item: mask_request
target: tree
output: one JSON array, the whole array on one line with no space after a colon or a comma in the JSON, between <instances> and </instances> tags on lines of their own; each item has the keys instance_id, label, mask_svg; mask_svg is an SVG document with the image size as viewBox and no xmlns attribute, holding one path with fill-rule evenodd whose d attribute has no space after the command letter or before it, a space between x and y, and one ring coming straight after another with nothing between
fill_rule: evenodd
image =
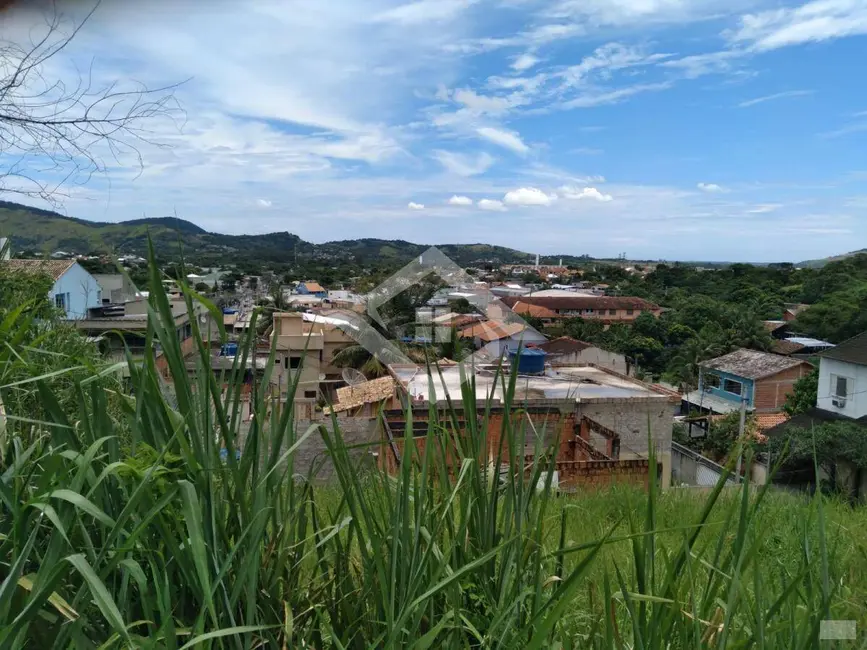
<instances>
[{"instance_id":1,"label":"tree","mask_svg":"<svg viewBox=\"0 0 867 650\"><path fill-rule=\"evenodd\" d=\"M201 282L197 282L194 287L197 292L201 294L205 294L210 291L210 287L207 283Z\"/></svg>"},{"instance_id":2,"label":"tree","mask_svg":"<svg viewBox=\"0 0 867 650\"><path fill-rule=\"evenodd\" d=\"M89 71L72 82L52 77L51 61L63 52L99 6L99 2L78 24L71 24L55 9L44 17L44 24L29 30L30 42L0 41L0 155L8 162L0 176L0 194L11 193L44 200L56 206L64 195L64 185L85 183L94 174L105 173L112 161L126 165L131 157L142 168L142 157L137 147L144 143L156 145L144 124L159 117L173 120L181 115L173 94L174 87L151 89L138 85L124 89L115 82L99 87L94 84L95 76ZM21 9L16 17L25 21L30 14Z\"/></svg>"},{"instance_id":3,"label":"tree","mask_svg":"<svg viewBox=\"0 0 867 650\"><path fill-rule=\"evenodd\" d=\"M800 378L795 382L792 392L787 395L785 403L783 407L784 412L791 416L797 415L808 411L816 406L818 393L819 381L819 369L815 368L811 373Z\"/></svg>"}]
</instances>

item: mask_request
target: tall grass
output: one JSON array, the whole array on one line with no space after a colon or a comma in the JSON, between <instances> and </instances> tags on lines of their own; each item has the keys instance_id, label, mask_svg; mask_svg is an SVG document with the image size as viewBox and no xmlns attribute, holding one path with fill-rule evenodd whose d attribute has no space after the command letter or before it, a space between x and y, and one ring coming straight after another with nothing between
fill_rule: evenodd
<instances>
[{"instance_id":1,"label":"tall grass","mask_svg":"<svg viewBox=\"0 0 867 650\"><path fill-rule=\"evenodd\" d=\"M343 441L336 419L298 431L290 399L278 404L267 389L273 358L252 397L255 416L241 446L241 373L253 343L245 340L235 369L221 378L212 373L206 344L198 346L199 372L188 375L156 268L152 266L149 321L144 364L131 367L132 395L119 397L124 415L114 418L106 407L109 396L97 382L78 381L76 411L65 410L39 377L32 381L47 415L39 424L5 421L0 472L0 648L568 648L816 648L821 619L863 617L867 586L867 514L818 496L808 500L745 485L734 492L722 485L698 496L687 492L625 489L558 497L552 487L551 451L537 442L536 461L500 480L481 459L487 447L489 404L481 417L459 425L458 404L406 432L426 441L419 454L408 444L395 477L358 464ZM323 439L334 467L335 484L320 487L295 472L296 451L315 438ZM520 467L529 435L519 418L504 418L506 428L497 460ZM150 353L158 340L171 369L170 400ZM504 374L504 409L515 414L514 375ZM4 349L15 348L15 322L0 328ZM464 404L476 404L470 378L465 386ZM189 290L186 303L213 307Z\"/></svg>"}]
</instances>

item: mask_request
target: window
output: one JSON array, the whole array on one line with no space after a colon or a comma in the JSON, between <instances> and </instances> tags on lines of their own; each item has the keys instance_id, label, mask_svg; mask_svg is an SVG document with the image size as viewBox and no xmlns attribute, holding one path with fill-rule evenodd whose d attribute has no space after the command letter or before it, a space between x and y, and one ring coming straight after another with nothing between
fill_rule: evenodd
<instances>
[{"instance_id":1,"label":"window","mask_svg":"<svg viewBox=\"0 0 867 650\"><path fill-rule=\"evenodd\" d=\"M626 315L629 316L634 315L634 310L632 309L627 309L626 311Z\"/></svg>"},{"instance_id":2,"label":"window","mask_svg":"<svg viewBox=\"0 0 867 650\"><path fill-rule=\"evenodd\" d=\"M297 369L301 367L302 363L302 357L289 357L289 367L293 369Z\"/></svg>"},{"instance_id":3,"label":"window","mask_svg":"<svg viewBox=\"0 0 867 650\"><path fill-rule=\"evenodd\" d=\"M615 309L609 309L609 312L608 312L610 316L614 316L617 314L617 310Z\"/></svg>"},{"instance_id":4,"label":"window","mask_svg":"<svg viewBox=\"0 0 867 650\"><path fill-rule=\"evenodd\" d=\"M310 399L315 399L317 396L317 391L313 390L308 390L304 391L304 397Z\"/></svg>"},{"instance_id":5,"label":"window","mask_svg":"<svg viewBox=\"0 0 867 650\"><path fill-rule=\"evenodd\" d=\"M720 388L720 376L713 374L707 374L703 376L703 383L704 387L709 388Z\"/></svg>"},{"instance_id":6,"label":"window","mask_svg":"<svg viewBox=\"0 0 867 650\"><path fill-rule=\"evenodd\" d=\"M831 378L832 385L831 386L831 392L833 397L846 399L851 393L849 384L851 383L849 378L836 375L832 375Z\"/></svg>"},{"instance_id":7,"label":"window","mask_svg":"<svg viewBox=\"0 0 867 650\"><path fill-rule=\"evenodd\" d=\"M67 305L66 296L63 292L55 295L55 305L59 308L65 310Z\"/></svg>"},{"instance_id":8,"label":"window","mask_svg":"<svg viewBox=\"0 0 867 650\"><path fill-rule=\"evenodd\" d=\"M741 396L743 388L741 382L736 381L728 379L726 379L723 386L723 390L730 393Z\"/></svg>"}]
</instances>

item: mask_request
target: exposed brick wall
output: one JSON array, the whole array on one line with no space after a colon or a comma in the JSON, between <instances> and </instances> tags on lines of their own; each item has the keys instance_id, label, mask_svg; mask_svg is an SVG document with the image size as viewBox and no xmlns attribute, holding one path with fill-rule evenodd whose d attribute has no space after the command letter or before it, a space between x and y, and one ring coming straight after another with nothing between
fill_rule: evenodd
<instances>
[{"instance_id":1,"label":"exposed brick wall","mask_svg":"<svg viewBox=\"0 0 867 650\"><path fill-rule=\"evenodd\" d=\"M556 462L556 469L558 473L559 487L566 490L579 490L600 488L614 484L638 485L646 488L648 484L650 463L646 460L623 460L619 461L592 460L575 462ZM661 473L661 466L657 469Z\"/></svg>"},{"instance_id":2,"label":"exposed brick wall","mask_svg":"<svg viewBox=\"0 0 867 650\"><path fill-rule=\"evenodd\" d=\"M758 412L772 412L781 410L786 400L786 396L792 392L795 383L798 379L811 371L811 367L806 364L801 364L795 367L765 378L756 381L753 405Z\"/></svg>"}]
</instances>

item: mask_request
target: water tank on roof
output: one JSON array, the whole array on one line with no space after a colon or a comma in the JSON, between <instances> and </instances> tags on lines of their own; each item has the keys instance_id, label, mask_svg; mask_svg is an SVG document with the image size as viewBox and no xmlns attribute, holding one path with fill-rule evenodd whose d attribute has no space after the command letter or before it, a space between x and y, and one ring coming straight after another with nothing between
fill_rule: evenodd
<instances>
[{"instance_id":1,"label":"water tank on roof","mask_svg":"<svg viewBox=\"0 0 867 650\"><path fill-rule=\"evenodd\" d=\"M524 348L520 348L522 349L510 352L510 360L513 360L515 356L519 356L517 364L517 369L519 374L542 374L545 370L545 366L546 352L538 349Z\"/></svg>"},{"instance_id":2,"label":"water tank on roof","mask_svg":"<svg viewBox=\"0 0 867 650\"><path fill-rule=\"evenodd\" d=\"M230 342L223 345L221 349L220 356L232 357L237 356L238 350L238 343L234 342Z\"/></svg>"}]
</instances>

